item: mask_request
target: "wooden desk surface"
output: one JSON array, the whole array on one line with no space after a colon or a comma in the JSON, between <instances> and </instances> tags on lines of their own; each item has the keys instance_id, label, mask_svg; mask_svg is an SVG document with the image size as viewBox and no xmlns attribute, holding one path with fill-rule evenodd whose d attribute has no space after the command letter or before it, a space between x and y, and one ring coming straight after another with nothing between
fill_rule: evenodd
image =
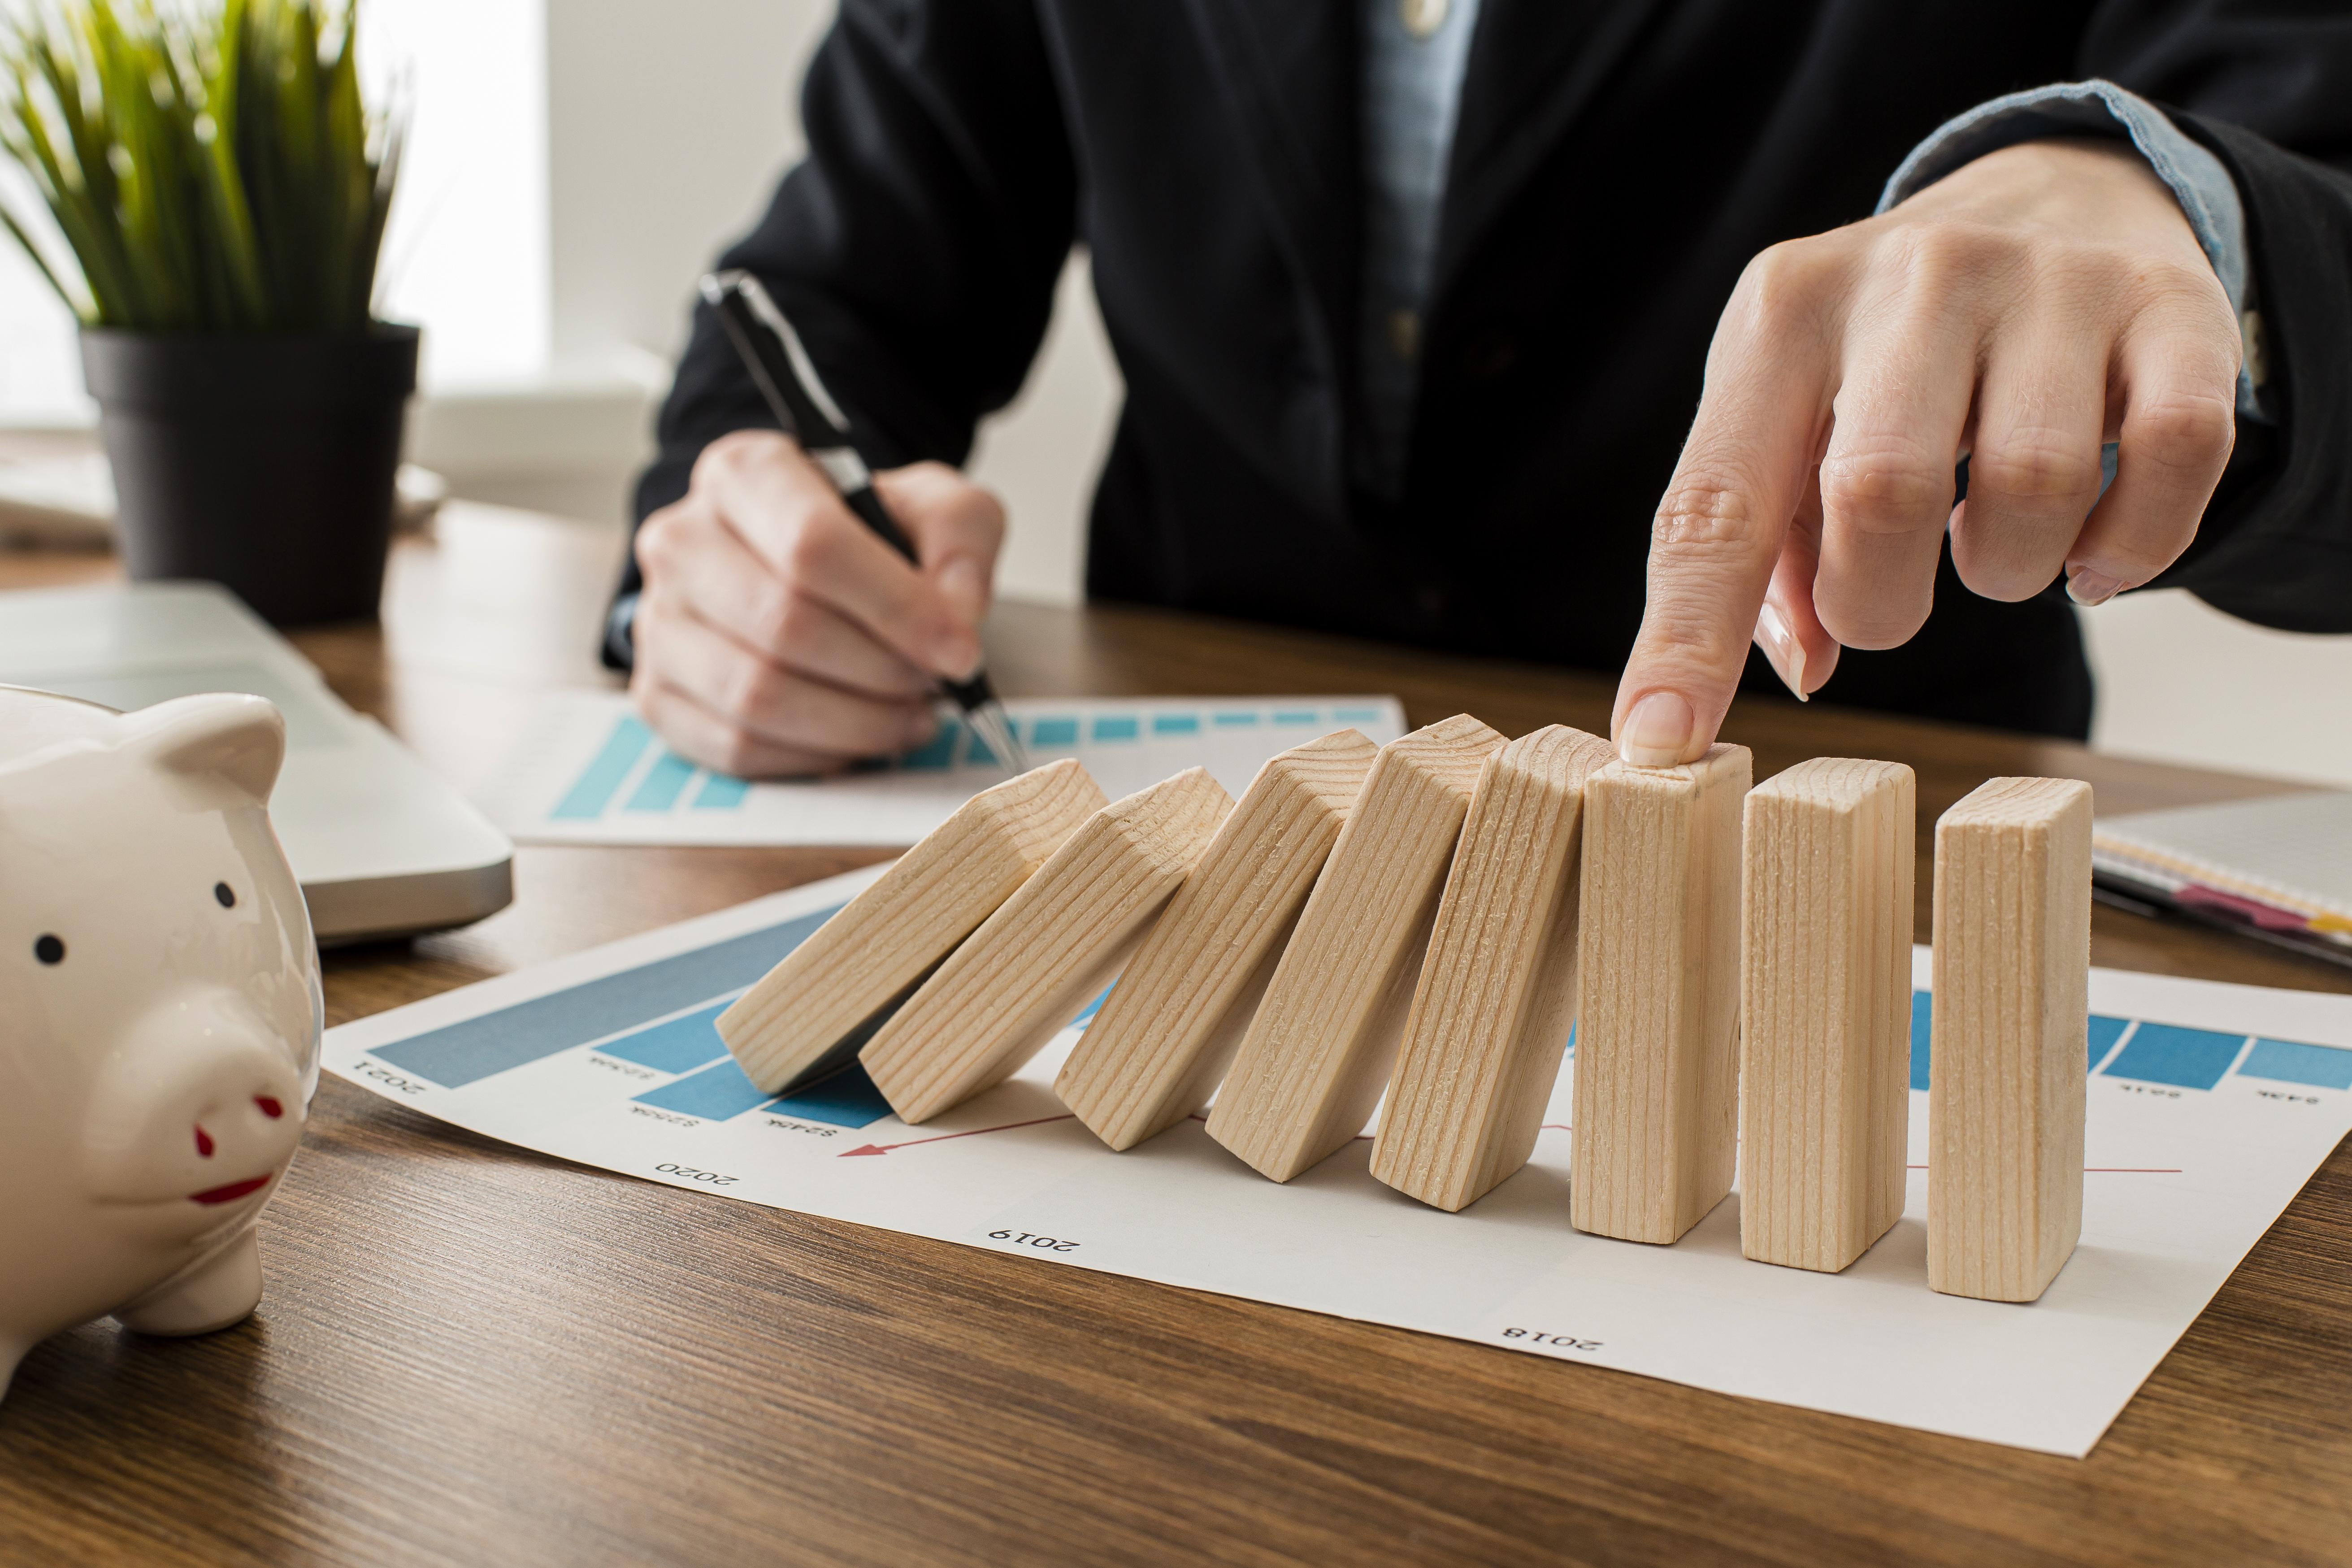
<instances>
[{"instance_id":1,"label":"wooden desk surface","mask_svg":"<svg viewBox=\"0 0 2352 1568\"><path fill-rule=\"evenodd\" d=\"M2352 1560L2352 1157L2339 1148L2085 1461L2060 1459L1742 1400L1626 1374L1072 1269L692 1194L502 1147L326 1079L303 1153L261 1230L268 1294L253 1321L199 1342L148 1342L94 1324L36 1349L0 1412L0 1561L11 1563L2298 1563ZM539 688L596 679L586 654L615 541L491 509L457 508L434 544L403 548L384 626L300 637L344 697L444 759L495 743ZM991 628L993 668L1014 694L1395 690L1416 724L1466 708L1513 734L1552 721L1605 726L1608 682L1173 616L1004 606ZM887 850L522 849L513 908L466 931L328 957L330 1023L874 860ZM1727 734L1755 748L1759 776L1817 752L1890 757L1919 770L1925 937L1927 827L1948 804L1994 773L2080 775L2110 810L2262 794L2284 785L2112 759L2013 737L1755 701L1736 710ZM2095 915L2095 963L2275 985L2352 992L2352 975L2104 909ZM104 576L104 558L0 556L0 586Z\"/></svg>"}]
</instances>

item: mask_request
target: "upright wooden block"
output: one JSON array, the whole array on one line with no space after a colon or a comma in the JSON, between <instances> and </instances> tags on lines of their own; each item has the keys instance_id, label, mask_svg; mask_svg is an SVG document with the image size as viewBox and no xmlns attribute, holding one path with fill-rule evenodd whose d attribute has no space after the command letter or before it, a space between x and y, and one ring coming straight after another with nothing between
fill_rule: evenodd
<instances>
[{"instance_id":1,"label":"upright wooden block","mask_svg":"<svg viewBox=\"0 0 2352 1568\"><path fill-rule=\"evenodd\" d=\"M1362 787L1379 748L1350 729L1290 749L1265 763L1121 974L1118 984L1064 1066L1055 1086L1062 1100L1112 1149L1126 1150L1204 1107L1217 1088L1263 996L1305 902Z\"/></svg>"},{"instance_id":2,"label":"upright wooden block","mask_svg":"<svg viewBox=\"0 0 2352 1568\"><path fill-rule=\"evenodd\" d=\"M1823 1271L1842 1271L1891 1227L1904 1210L1909 1103L1908 1042L1916 786L1910 767L1882 762L1822 757L1799 764L1758 786L1745 798L1741 1050L1741 1228L1743 1253L1751 1259Z\"/></svg>"},{"instance_id":3,"label":"upright wooden block","mask_svg":"<svg viewBox=\"0 0 2352 1568\"><path fill-rule=\"evenodd\" d=\"M1095 994L1113 979L1148 926L1185 878L1234 803L1206 770L1195 767L1097 811L938 968L864 1047L859 1057L878 1089L905 1122L921 1123L1016 1072Z\"/></svg>"},{"instance_id":4,"label":"upright wooden block","mask_svg":"<svg viewBox=\"0 0 2352 1568\"><path fill-rule=\"evenodd\" d=\"M1586 784L1580 952L1580 996L1575 1050L1570 1219L1580 1231L1663 1245L1675 1241L1728 1193L1736 1162L1741 803L1753 775L1747 748L1717 744L1696 763L1651 770L1612 762Z\"/></svg>"},{"instance_id":5,"label":"upright wooden block","mask_svg":"<svg viewBox=\"0 0 2352 1568\"><path fill-rule=\"evenodd\" d=\"M1458 715L1402 737L1381 750L1307 901L1207 1121L1209 1134L1273 1180L1287 1182L1357 1136L1382 1092L1412 998L1444 879L1480 771L1505 737L1468 715Z\"/></svg>"},{"instance_id":6,"label":"upright wooden block","mask_svg":"<svg viewBox=\"0 0 2352 1568\"><path fill-rule=\"evenodd\" d=\"M846 1062L881 1011L904 996L1033 875L1106 800L1080 763L1065 758L976 795L805 941L719 1017L716 1027L753 1084L772 1093Z\"/></svg>"},{"instance_id":7,"label":"upright wooden block","mask_svg":"<svg viewBox=\"0 0 2352 1568\"><path fill-rule=\"evenodd\" d=\"M2079 1237L2083 1191L2092 793L2087 784L2061 779L1994 778L1946 811L1937 826L1930 1089L1928 1267L1930 1286L1937 1291L1998 1300L2032 1301L2040 1296L2067 1260Z\"/></svg>"},{"instance_id":8,"label":"upright wooden block","mask_svg":"<svg viewBox=\"0 0 2352 1568\"><path fill-rule=\"evenodd\" d=\"M1465 1207L1523 1166L1533 1151L1575 1017L1581 804L1586 780L1615 755L1605 739L1553 725L1511 742L1488 758L1480 775L1441 902L1391 1082L1370 1163L1373 1175L1402 1192L1449 1212Z\"/></svg>"}]
</instances>

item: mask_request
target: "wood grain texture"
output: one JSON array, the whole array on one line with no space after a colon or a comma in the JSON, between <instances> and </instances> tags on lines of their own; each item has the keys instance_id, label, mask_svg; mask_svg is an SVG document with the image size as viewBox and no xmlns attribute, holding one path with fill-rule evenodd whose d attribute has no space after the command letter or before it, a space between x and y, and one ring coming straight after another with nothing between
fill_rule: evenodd
<instances>
[{"instance_id":1,"label":"wood grain texture","mask_svg":"<svg viewBox=\"0 0 2352 1568\"><path fill-rule=\"evenodd\" d=\"M1152 920L1181 883L1233 805L1231 798L1205 769L1194 768L1105 806L1091 816L955 951L860 1050L859 1060L900 1119L918 1125L1004 1079L1024 1064L1117 974Z\"/></svg>"},{"instance_id":2,"label":"wood grain texture","mask_svg":"<svg viewBox=\"0 0 2352 1568\"><path fill-rule=\"evenodd\" d=\"M1580 958L1580 997L1575 1057L1570 1214L1577 1229L1622 1239L1667 1245L1680 1237L1729 1192L1736 1162L1741 809L1753 762L1746 747L1717 743L1698 762L1674 768L1636 768L1614 762L1591 776L1585 788Z\"/></svg>"},{"instance_id":3,"label":"wood grain texture","mask_svg":"<svg viewBox=\"0 0 2352 1568\"><path fill-rule=\"evenodd\" d=\"M27 1568L211 1564L1021 1564L1712 1565L2179 1568L2347 1563L2343 1500L2352 1488L2352 1146L2336 1150L2084 1461L2027 1454L1704 1392L1620 1373L877 1231L651 1184L494 1143L330 1079L260 1237L268 1289L255 1321L213 1337L164 1343L95 1323L34 1348L0 1412L0 1562ZM551 520L483 531L463 512L442 519L442 541L397 545L384 623L299 635L336 690L454 771L498 755L551 680L593 682L596 620L623 547L617 533ZM1612 679L1131 607L997 605L988 658L1000 688L1017 696L1396 691L1417 723L1468 709L1515 736L1552 721L1607 727ZM328 1022L334 1024L889 857L893 849L522 847L512 908L464 931L326 956ZM1734 702L1727 736L1755 748L1759 776L1821 753L1895 758L1917 770L1921 819L1916 938L1927 937L1935 816L1994 773L2080 776L2116 812L2282 793L2291 784L2102 756L2066 743L1839 709L1835 683L1809 707L1762 694ZM2126 969L2352 994L2352 974L2191 927L2095 909L2095 961ZM108 557L0 555L0 585L105 579Z\"/></svg>"},{"instance_id":4,"label":"wood grain texture","mask_svg":"<svg viewBox=\"0 0 2352 1568\"><path fill-rule=\"evenodd\" d=\"M838 1066L858 1048L879 1013L908 994L1063 846L1086 820L1108 805L1097 784L1076 760L1062 758L975 795L774 967L716 1019L718 1031L751 1081L771 1093Z\"/></svg>"},{"instance_id":5,"label":"wood grain texture","mask_svg":"<svg viewBox=\"0 0 2352 1568\"><path fill-rule=\"evenodd\" d=\"M1481 770L1506 739L1481 721L1460 713L1383 746L1302 913L1206 1122L1210 1135L1263 1175L1286 1183L1358 1137L1385 1089L1451 859Z\"/></svg>"},{"instance_id":6,"label":"wood grain texture","mask_svg":"<svg viewBox=\"0 0 2352 1568\"><path fill-rule=\"evenodd\" d=\"M1938 1291L1998 1300L2033 1301L2063 1268L2079 1238L2083 1199L2090 909L2092 789L2076 780L1996 777L1954 805L1937 822L1930 1076L1928 1283Z\"/></svg>"},{"instance_id":7,"label":"wood grain texture","mask_svg":"<svg viewBox=\"0 0 2352 1568\"><path fill-rule=\"evenodd\" d=\"M1746 798L1743 833L1741 1068L1741 1244L1749 1259L1830 1272L1843 1270L1896 1222L1905 1207L1909 1109L1910 920L1916 859L1916 776L1906 765L1825 757L1799 764L1756 786Z\"/></svg>"},{"instance_id":8,"label":"wood grain texture","mask_svg":"<svg viewBox=\"0 0 2352 1568\"><path fill-rule=\"evenodd\" d=\"M1534 1149L1576 1014L1581 807L1586 780L1615 756L1607 740L1564 726L1548 726L1505 746L1488 758L1480 775L1442 899L1384 1104L1371 1161L1372 1175L1402 1192L1448 1212L1463 1209L1524 1165Z\"/></svg>"},{"instance_id":9,"label":"wood grain texture","mask_svg":"<svg viewBox=\"0 0 2352 1568\"><path fill-rule=\"evenodd\" d=\"M1362 788L1379 748L1359 732L1348 729L1291 749L1265 762L1120 975L1118 984L1056 1076L1055 1091L1064 1103L1112 1150L1126 1150L1205 1108L1223 1078L1255 1012L1301 910Z\"/></svg>"}]
</instances>

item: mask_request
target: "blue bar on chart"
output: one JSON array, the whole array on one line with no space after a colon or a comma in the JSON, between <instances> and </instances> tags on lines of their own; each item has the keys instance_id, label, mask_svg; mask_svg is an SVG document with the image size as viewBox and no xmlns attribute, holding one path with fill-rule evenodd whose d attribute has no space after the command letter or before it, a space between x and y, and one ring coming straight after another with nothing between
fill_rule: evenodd
<instances>
[{"instance_id":1,"label":"blue bar on chart","mask_svg":"<svg viewBox=\"0 0 2352 1568\"><path fill-rule=\"evenodd\" d=\"M2221 1080L2246 1044L2248 1037L2174 1026L2142 1022L2103 1075L2207 1091Z\"/></svg>"},{"instance_id":2,"label":"blue bar on chart","mask_svg":"<svg viewBox=\"0 0 2352 1568\"><path fill-rule=\"evenodd\" d=\"M2092 1016L2089 1020L2087 1045L2087 1069L2095 1071L2118 1041L2131 1027L2131 1020L2102 1016Z\"/></svg>"},{"instance_id":3,"label":"blue bar on chart","mask_svg":"<svg viewBox=\"0 0 2352 1568\"><path fill-rule=\"evenodd\" d=\"M456 1089L742 989L756 982L835 911L829 908L771 927L585 983L420 1035L373 1054L383 1063L443 1088Z\"/></svg>"},{"instance_id":4,"label":"blue bar on chart","mask_svg":"<svg viewBox=\"0 0 2352 1568\"><path fill-rule=\"evenodd\" d=\"M1079 728L1077 719L1071 717L1054 717L1034 720L1031 733L1031 744L1033 748L1073 746L1077 742Z\"/></svg>"},{"instance_id":5,"label":"blue bar on chart","mask_svg":"<svg viewBox=\"0 0 2352 1568\"><path fill-rule=\"evenodd\" d=\"M1928 991L1915 990L1912 994L1910 1030L1910 1088L1923 1093L1929 1089L1932 1029L1932 995Z\"/></svg>"},{"instance_id":6,"label":"blue bar on chart","mask_svg":"<svg viewBox=\"0 0 2352 1568\"><path fill-rule=\"evenodd\" d=\"M634 715L620 720L597 752L550 814L555 820L592 820L601 816L651 741L651 731Z\"/></svg>"},{"instance_id":7,"label":"blue bar on chart","mask_svg":"<svg viewBox=\"0 0 2352 1568\"><path fill-rule=\"evenodd\" d=\"M999 766L999 759L977 729L971 729L969 734L969 742L964 760L968 765Z\"/></svg>"},{"instance_id":8,"label":"blue bar on chart","mask_svg":"<svg viewBox=\"0 0 2352 1568\"><path fill-rule=\"evenodd\" d=\"M963 727L959 720L944 717L933 737L921 747L899 757L899 767L915 770L944 770L951 764Z\"/></svg>"},{"instance_id":9,"label":"blue bar on chart","mask_svg":"<svg viewBox=\"0 0 2352 1568\"><path fill-rule=\"evenodd\" d=\"M2258 1039L2238 1070L2238 1076L2338 1090L2352 1089L2352 1050L2269 1039Z\"/></svg>"},{"instance_id":10,"label":"blue bar on chart","mask_svg":"<svg viewBox=\"0 0 2352 1568\"><path fill-rule=\"evenodd\" d=\"M694 764L666 750L643 778L623 809L632 812L666 811L671 810L698 770Z\"/></svg>"},{"instance_id":11,"label":"blue bar on chart","mask_svg":"<svg viewBox=\"0 0 2352 1568\"><path fill-rule=\"evenodd\" d=\"M723 1121L752 1110L768 1101L772 1097L752 1084L730 1056L703 1069L633 1098L636 1103L713 1121Z\"/></svg>"},{"instance_id":12,"label":"blue bar on chart","mask_svg":"<svg viewBox=\"0 0 2352 1568\"><path fill-rule=\"evenodd\" d=\"M1197 714L1160 714L1153 717L1152 730L1154 734L1196 734L1200 729L1200 722Z\"/></svg>"},{"instance_id":13,"label":"blue bar on chart","mask_svg":"<svg viewBox=\"0 0 2352 1568\"><path fill-rule=\"evenodd\" d=\"M780 1097L761 1109L769 1113L853 1129L865 1127L891 1114L889 1104L861 1067L855 1063L816 1084Z\"/></svg>"},{"instance_id":14,"label":"blue bar on chart","mask_svg":"<svg viewBox=\"0 0 2352 1568\"><path fill-rule=\"evenodd\" d=\"M1139 721L1132 716L1106 716L1096 717L1091 727L1091 740L1097 742L1134 741L1139 737Z\"/></svg>"},{"instance_id":15,"label":"blue bar on chart","mask_svg":"<svg viewBox=\"0 0 2352 1568\"><path fill-rule=\"evenodd\" d=\"M1312 710L1276 710L1273 716L1275 724L1279 725L1314 724L1317 720L1317 712Z\"/></svg>"},{"instance_id":16,"label":"blue bar on chart","mask_svg":"<svg viewBox=\"0 0 2352 1568\"><path fill-rule=\"evenodd\" d=\"M729 1004L721 1003L628 1034L597 1047L598 1053L671 1074L687 1073L727 1054L727 1047L715 1027L717 1018Z\"/></svg>"},{"instance_id":17,"label":"blue bar on chart","mask_svg":"<svg viewBox=\"0 0 2352 1568\"><path fill-rule=\"evenodd\" d=\"M1256 725L1259 721L1259 714L1248 711L1226 711L1214 714L1212 722L1218 727L1245 727Z\"/></svg>"},{"instance_id":18,"label":"blue bar on chart","mask_svg":"<svg viewBox=\"0 0 2352 1568\"><path fill-rule=\"evenodd\" d=\"M740 808L750 788L749 782L730 775L713 773L708 775L693 802L694 809L699 810Z\"/></svg>"},{"instance_id":19,"label":"blue bar on chart","mask_svg":"<svg viewBox=\"0 0 2352 1568\"><path fill-rule=\"evenodd\" d=\"M1334 710L1333 719L1338 722L1350 724L1365 722L1377 722L1385 717L1381 710L1349 708Z\"/></svg>"},{"instance_id":20,"label":"blue bar on chart","mask_svg":"<svg viewBox=\"0 0 2352 1568\"><path fill-rule=\"evenodd\" d=\"M754 1086L730 1057L685 1078L634 1097L635 1103L711 1121L726 1121L754 1110L848 1128L863 1127L891 1114L887 1101L862 1068L854 1064L817 1084L782 1096L772 1096Z\"/></svg>"}]
</instances>

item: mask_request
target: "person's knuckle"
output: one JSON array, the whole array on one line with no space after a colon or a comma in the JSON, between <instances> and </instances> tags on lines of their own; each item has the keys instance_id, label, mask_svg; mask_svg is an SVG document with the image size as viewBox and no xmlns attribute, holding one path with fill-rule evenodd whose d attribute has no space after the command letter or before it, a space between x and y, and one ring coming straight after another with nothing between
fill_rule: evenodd
<instances>
[{"instance_id":1,"label":"person's knuckle","mask_svg":"<svg viewBox=\"0 0 2352 1568\"><path fill-rule=\"evenodd\" d=\"M790 700L791 679L781 668L761 659L746 658L736 660L724 683L727 712L738 721L754 715L772 715L785 711Z\"/></svg>"},{"instance_id":2,"label":"person's knuckle","mask_svg":"<svg viewBox=\"0 0 2352 1568\"><path fill-rule=\"evenodd\" d=\"M1680 476L1664 495L1653 523L1653 550L1665 555L1703 558L1752 552L1765 528L1757 508L1754 487L1729 474L1697 472Z\"/></svg>"},{"instance_id":3,"label":"person's knuckle","mask_svg":"<svg viewBox=\"0 0 2352 1568\"><path fill-rule=\"evenodd\" d=\"M2146 457L2172 468L2196 473L2217 469L2226 461L2235 440L2234 405L2222 395L2177 390L2134 406L2128 414L2126 450L2130 457Z\"/></svg>"},{"instance_id":4,"label":"person's knuckle","mask_svg":"<svg viewBox=\"0 0 2352 1568\"><path fill-rule=\"evenodd\" d=\"M1971 491L2029 500L2058 499L2078 500L2096 491L2101 479L2101 466L2095 447L2053 430L2021 430L2007 434L1996 441L1981 444L1970 458Z\"/></svg>"},{"instance_id":5,"label":"person's knuckle","mask_svg":"<svg viewBox=\"0 0 2352 1568\"><path fill-rule=\"evenodd\" d=\"M1748 264L1735 291L1735 325L1752 334L1771 336L1813 320L1842 263L1837 249L1820 236L1778 242L1759 252Z\"/></svg>"},{"instance_id":6,"label":"person's knuckle","mask_svg":"<svg viewBox=\"0 0 2352 1568\"><path fill-rule=\"evenodd\" d=\"M787 538L782 555L783 574L796 584L825 582L836 571L842 542L840 525L829 509L811 499L791 508L786 519Z\"/></svg>"},{"instance_id":7,"label":"person's knuckle","mask_svg":"<svg viewBox=\"0 0 2352 1568\"><path fill-rule=\"evenodd\" d=\"M1820 489L1825 518L1868 531L1909 531L1940 517L1950 506L1955 489L1954 467L1916 442L1885 437L1843 447L1825 457L1819 469Z\"/></svg>"}]
</instances>

